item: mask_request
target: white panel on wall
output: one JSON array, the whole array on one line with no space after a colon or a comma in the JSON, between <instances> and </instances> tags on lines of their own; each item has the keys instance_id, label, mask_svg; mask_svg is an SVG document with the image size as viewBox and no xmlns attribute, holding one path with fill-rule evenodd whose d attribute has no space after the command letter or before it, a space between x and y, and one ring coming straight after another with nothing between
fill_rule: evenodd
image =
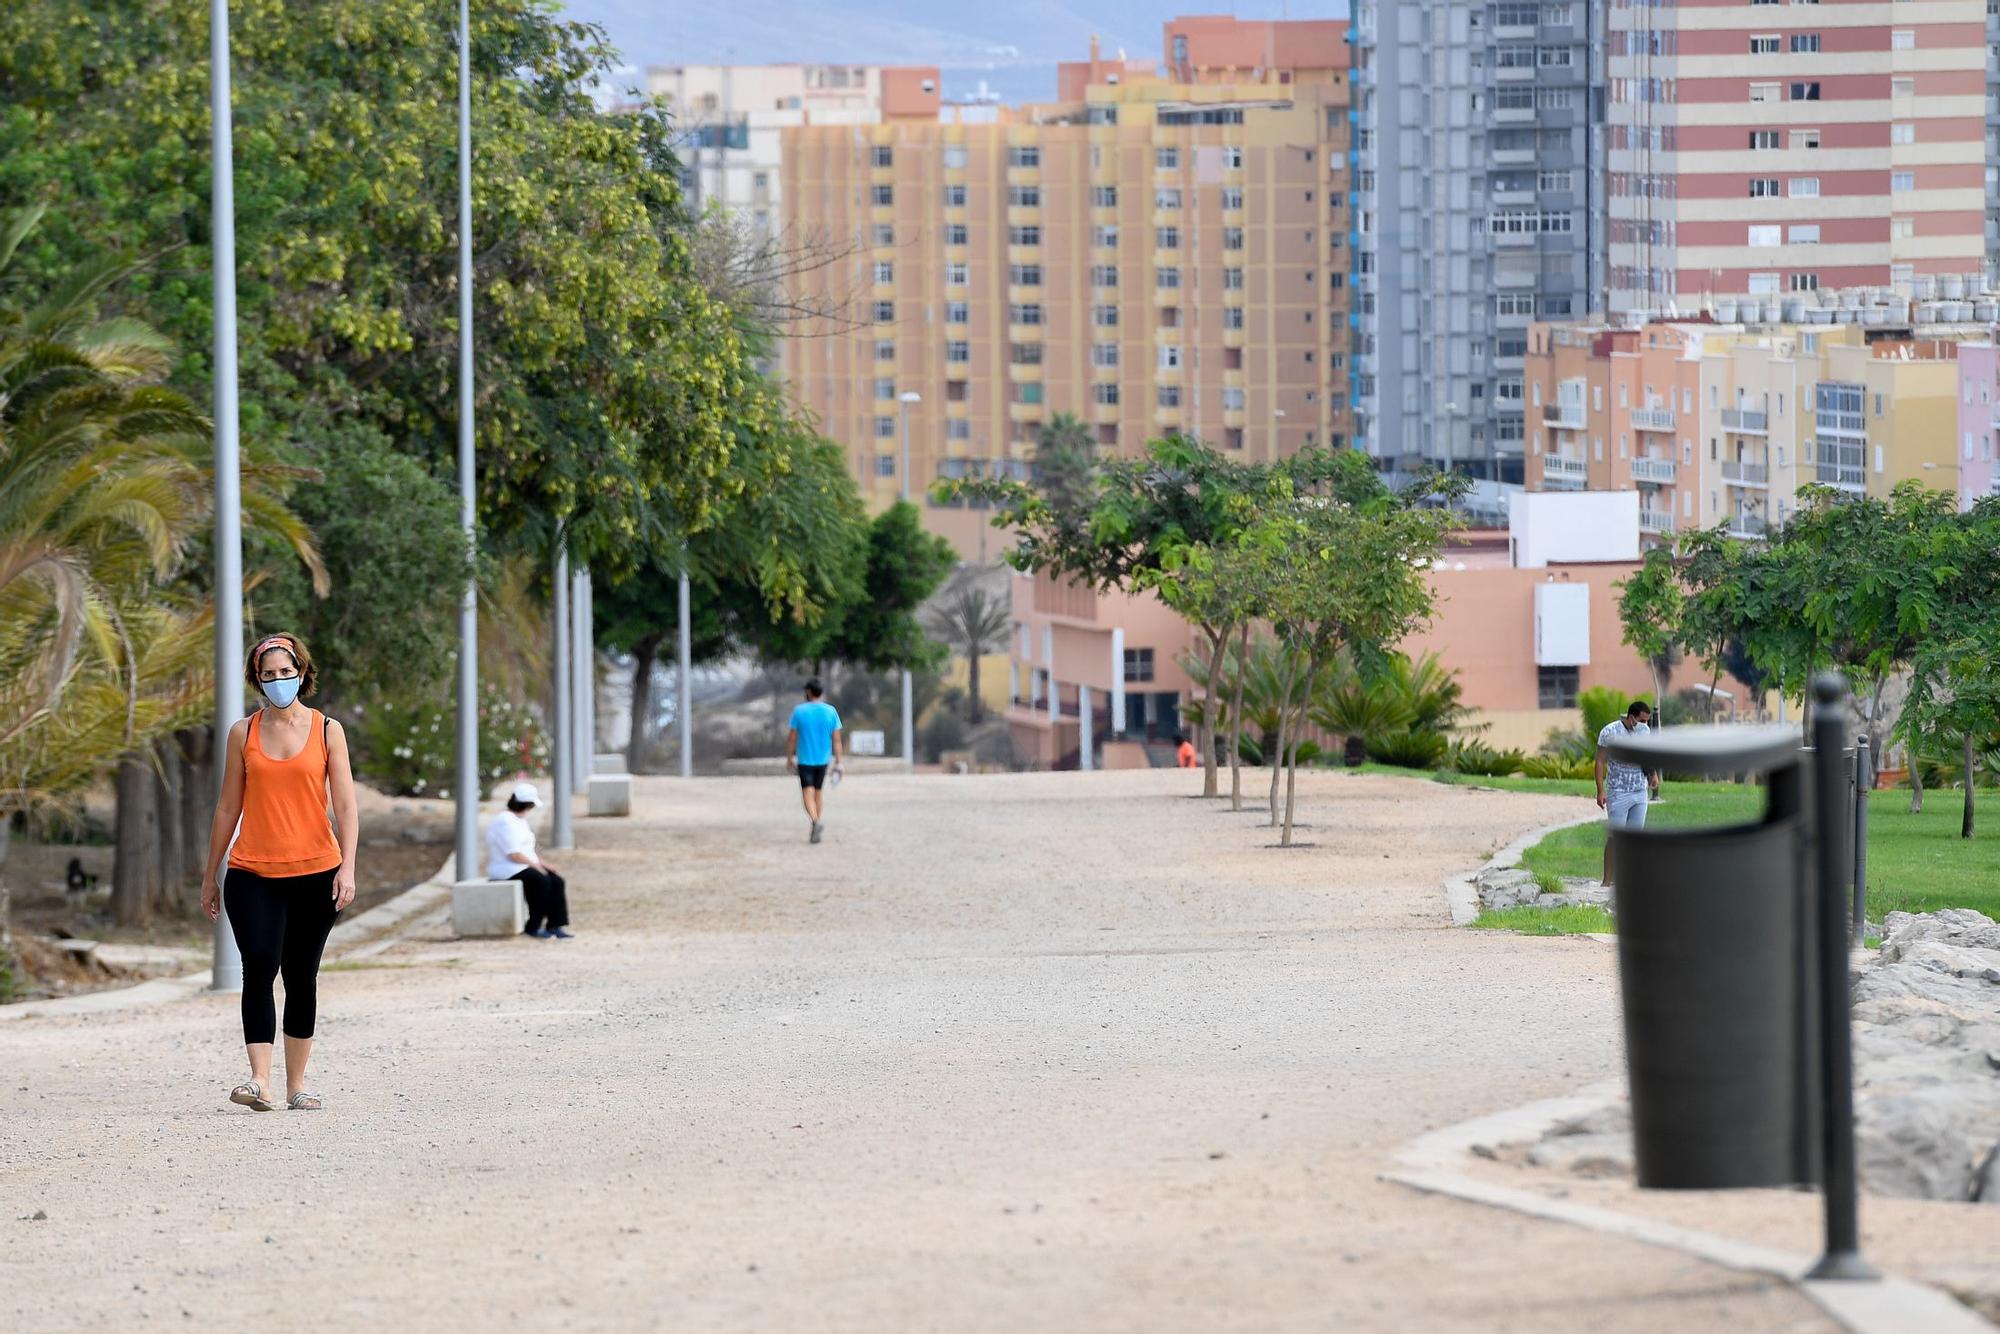
<instances>
[{"instance_id":1,"label":"white panel on wall","mask_svg":"<svg viewBox=\"0 0 2000 1334\"><path fill-rule=\"evenodd\" d=\"M1589 585L1581 583L1549 582L1535 586L1535 643L1536 663L1540 666L1580 666L1589 664Z\"/></svg>"}]
</instances>

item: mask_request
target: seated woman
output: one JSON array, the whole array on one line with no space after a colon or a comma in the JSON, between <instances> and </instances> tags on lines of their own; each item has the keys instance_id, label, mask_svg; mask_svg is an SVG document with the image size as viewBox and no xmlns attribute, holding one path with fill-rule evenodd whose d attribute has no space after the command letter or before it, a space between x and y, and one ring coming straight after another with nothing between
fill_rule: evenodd
<instances>
[{"instance_id":1,"label":"seated woman","mask_svg":"<svg viewBox=\"0 0 2000 1334\"><path fill-rule=\"evenodd\" d=\"M529 914L524 934L543 939L571 939L565 881L555 868L536 854L536 835L525 815L538 805L538 792L533 782L516 783L504 812L495 815L488 825L486 835L489 859L486 875L493 880L521 880Z\"/></svg>"}]
</instances>

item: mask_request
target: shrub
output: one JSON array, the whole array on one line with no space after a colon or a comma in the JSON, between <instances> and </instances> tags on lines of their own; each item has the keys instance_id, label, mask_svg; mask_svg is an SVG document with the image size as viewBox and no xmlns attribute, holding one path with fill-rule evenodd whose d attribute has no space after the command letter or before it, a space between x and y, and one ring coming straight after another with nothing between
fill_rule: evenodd
<instances>
[{"instance_id":1,"label":"shrub","mask_svg":"<svg viewBox=\"0 0 2000 1334\"><path fill-rule=\"evenodd\" d=\"M1451 747L1446 737L1436 732L1396 729L1368 738L1368 753L1372 759L1384 764L1417 769L1441 768Z\"/></svg>"},{"instance_id":2,"label":"shrub","mask_svg":"<svg viewBox=\"0 0 2000 1334\"><path fill-rule=\"evenodd\" d=\"M1623 716L1631 698L1624 693L1608 686L1594 686L1579 693L1577 698L1578 706L1582 714L1584 735L1593 740L1605 726Z\"/></svg>"},{"instance_id":3,"label":"shrub","mask_svg":"<svg viewBox=\"0 0 2000 1334\"><path fill-rule=\"evenodd\" d=\"M432 700L410 701L382 700L370 705L356 722L358 773L377 788L392 795L448 797L456 777L454 710ZM546 773L550 762L549 742L530 710L511 701L494 686L482 687L480 710L479 766L482 780L487 787L511 775L527 772Z\"/></svg>"},{"instance_id":4,"label":"shrub","mask_svg":"<svg viewBox=\"0 0 2000 1334\"><path fill-rule=\"evenodd\" d=\"M1568 761L1577 759L1594 760L1595 748L1595 734L1568 729L1551 729L1540 748L1540 756Z\"/></svg>"},{"instance_id":5,"label":"shrub","mask_svg":"<svg viewBox=\"0 0 2000 1334\"><path fill-rule=\"evenodd\" d=\"M1525 758L1521 773L1526 777L1540 779L1577 779L1588 780L1594 777L1595 768L1594 757L1575 758L1546 755Z\"/></svg>"},{"instance_id":6,"label":"shrub","mask_svg":"<svg viewBox=\"0 0 2000 1334\"><path fill-rule=\"evenodd\" d=\"M1458 773L1470 775L1491 777L1512 775L1521 772L1527 757L1518 749L1500 751L1475 740L1461 740L1453 743L1447 757L1447 766Z\"/></svg>"}]
</instances>

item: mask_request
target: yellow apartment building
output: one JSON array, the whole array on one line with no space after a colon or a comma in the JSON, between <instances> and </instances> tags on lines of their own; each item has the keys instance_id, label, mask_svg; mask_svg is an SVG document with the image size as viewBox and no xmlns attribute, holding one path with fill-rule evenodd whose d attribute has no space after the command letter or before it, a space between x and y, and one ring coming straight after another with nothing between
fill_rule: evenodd
<instances>
[{"instance_id":1,"label":"yellow apartment building","mask_svg":"<svg viewBox=\"0 0 2000 1334\"><path fill-rule=\"evenodd\" d=\"M906 434L910 491L920 496L939 478L1025 474L1040 428L1059 412L1081 418L1100 448L1129 453L1165 433L1187 432L1249 460L1278 457L1308 446L1350 444L1349 96L1345 23L1251 23L1209 18L1168 24L1163 75L1096 58L1061 67L1061 102L1005 111L986 124L942 114L866 125L802 125L784 130L781 195L786 233L852 249L851 259L798 277L797 293L847 311L785 340L782 367L796 395L847 452L871 509L899 494ZM986 548L985 514L925 505L926 521L969 557Z\"/></svg>"}]
</instances>

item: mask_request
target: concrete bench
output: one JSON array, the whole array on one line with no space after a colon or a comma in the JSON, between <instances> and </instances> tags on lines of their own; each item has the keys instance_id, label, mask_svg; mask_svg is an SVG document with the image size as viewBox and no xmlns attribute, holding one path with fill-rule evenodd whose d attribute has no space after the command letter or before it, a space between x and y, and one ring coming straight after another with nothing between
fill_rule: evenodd
<instances>
[{"instance_id":1,"label":"concrete bench","mask_svg":"<svg viewBox=\"0 0 2000 1334\"><path fill-rule=\"evenodd\" d=\"M454 933L461 937L506 937L520 934L526 925L527 915L523 886L518 880L499 881L480 879L455 882L451 902L451 921Z\"/></svg>"},{"instance_id":2,"label":"concrete bench","mask_svg":"<svg viewBox=\"0 0 2000 1334\"><path fill-rule=\"evenodd\" d=\"M632 807L632 778L628 773L594 774L588 780L588 814L593 817L606 816L630 816Z\"/></svg>"},{"instance_id":3,"label":"concrete bench","mask_svg":"<svg viewBox=\"0 0 2000 1334\"><path fill-rule=\"evenodd\" d=\"M623 774L627 772L625 753L619 752L610 752L608 753L596 753L593 757L593 774Z\"/></svg>"}]
</instances>

